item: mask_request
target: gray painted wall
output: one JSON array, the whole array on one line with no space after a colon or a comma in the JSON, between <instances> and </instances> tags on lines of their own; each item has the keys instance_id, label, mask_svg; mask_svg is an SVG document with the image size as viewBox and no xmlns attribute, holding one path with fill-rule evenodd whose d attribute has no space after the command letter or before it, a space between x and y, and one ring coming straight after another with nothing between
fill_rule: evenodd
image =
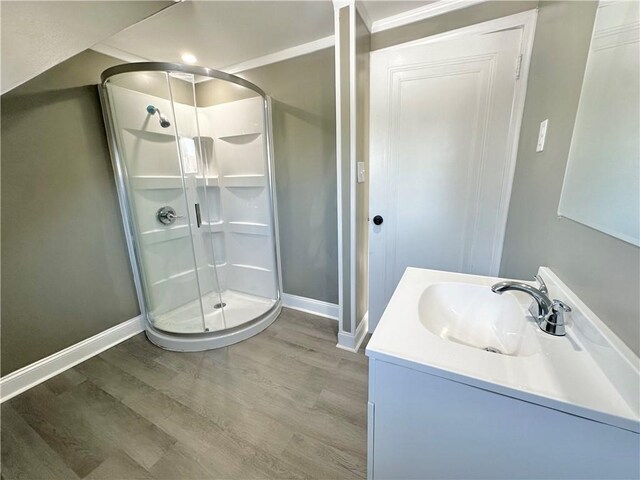
<instances>
[{"instance_id":1,"label":"gray painted wall","mask_svg":"<svg viewBox=\"0 0 640 480\"><path fill-rule=\"evenodd\" d=\"M122 62L87 50L2 96L1 123L2 147L1 155L2 303L1 371L4 375L140 314L131 275L96 85L103 69Z\"/></svg>"},{"instance_id":2,"label":"gray painted wall","mask_svg":"<svg viewBox=\"0 0 640 480\"><path fill-rule=\"evenodd\" d=\"M276 180L284 292L332 303L338 303L338 283L336 177L335 72L333 47L306 55L244 72L239 75L256 84L272 97Z\"/></svg>"},{"instance_id":3,"label":"gray painted wall","mask_svg":"<svg viewBox=\"0 0 640 480\"><path fill-rule=\"evenodd\" d=\"M529 79L528 88L502 262L501 275L509 277L530 278L540 265L550 266L636 354L640 354L640 307L638 297L640 290L640 249L634 246L567 219L557 217L557 211L593 26L597 2L541 2ZM544 152L535 153L539 123L548 117L549 125Z\"/></svg>"}]
</instances>

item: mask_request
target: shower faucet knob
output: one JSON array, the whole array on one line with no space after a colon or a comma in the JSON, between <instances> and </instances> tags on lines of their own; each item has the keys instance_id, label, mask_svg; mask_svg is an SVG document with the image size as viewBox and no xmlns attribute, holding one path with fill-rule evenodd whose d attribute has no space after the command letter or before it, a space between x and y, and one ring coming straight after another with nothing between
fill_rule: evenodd
<instances>
[{"instance_id":1,"label":"shower faucet knob","mask_svg":"<svg viewBox=\"0 0 640 480\"><path fill-rule=\"evenodd\" d=\"M157 220L164 225L170 225L174 223L177 218L182 218L182 215L177 215L175 209L170 206L163 206L157 211L156 216Z\"/></svg>"}]
</instances>

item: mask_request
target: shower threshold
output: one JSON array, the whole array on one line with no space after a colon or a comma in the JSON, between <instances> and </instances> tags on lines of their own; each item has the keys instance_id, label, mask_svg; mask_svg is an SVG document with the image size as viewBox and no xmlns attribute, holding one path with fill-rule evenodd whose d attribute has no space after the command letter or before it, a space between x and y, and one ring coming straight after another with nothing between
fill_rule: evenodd
<instances>
[{"instance_id":1,"label":"shower threshold","mask_svg":"<svg viewBox=\"0 0 640 480\"><path fill-rule=\"evenodd\" d=\"M276 304L276 300L269 299L232 290L227 290L221 293L224 309L214 307L221 302L218 292L212 292L202 297L205 313L205 331L214 332L236 327L254 320L267 312ZM194 300L169 312L156 316L152 323L156 329L172 333L203 333L200 301Z\"/></svg>"}]
</instances>

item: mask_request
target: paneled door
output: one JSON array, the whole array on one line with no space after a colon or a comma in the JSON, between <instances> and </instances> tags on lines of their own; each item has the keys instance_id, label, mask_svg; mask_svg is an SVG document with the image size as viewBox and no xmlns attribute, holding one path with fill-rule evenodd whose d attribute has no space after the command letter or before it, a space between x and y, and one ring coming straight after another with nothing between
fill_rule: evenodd
<instances>
[{"instance_id":1,"label":"paneled door","mask_svg":"<svg viewBox=\"0 0 640 480\"><path fill-rule=\"evenodd\" d=\"M428 43L401 46L372 53L371 57L370 194L370 210L369 329L373 331L406 268L410 266L458 272L493 275L498 274L514 167L519 108L515 108L522 58L523 29L516 28L480 34L470 34Z\"/></svg>"}]
</instances>

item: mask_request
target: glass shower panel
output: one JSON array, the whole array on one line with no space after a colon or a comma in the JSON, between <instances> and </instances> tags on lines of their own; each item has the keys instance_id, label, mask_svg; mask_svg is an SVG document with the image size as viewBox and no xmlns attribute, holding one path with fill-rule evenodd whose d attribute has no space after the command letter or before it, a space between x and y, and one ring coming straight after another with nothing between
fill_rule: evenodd
<instances>
[{"instance_id":1,"label":"glass shower panel","mask_svg":"<svg viewBox=\"0 0 640 480\"><path fill-rule=\"evenodd\" d=\"M175 333L198 333L204 330L200 293L196 273L195 253L190 222L192 203L187 194L184 184L175 127L176 123L167 73L162 72L130 72L111 77L106 84L107 97L112 115L111 121L119 157L118 172L129 202L128 212L131 229L136 247L145 303L149 320L156 329Z\"/></svg>"},{"instance_id":2,"label":"glass shower panel","mask_svg":"<svg viewBox=\"0 0 640 480\"><path fill-rule=\"evenodd\" d=\"M176 129L180 150L180 158L183 173L186 197L191 206L191 227L196 267L196 276L200 289L204 331L209 332L226 329L224 304L217 272L217 257L212 240L212 232L217 226L215 212L219 212L219 197L216 201L217 182L202 162L202 148L205 141L200 134L198 110L195 101L195 92L194 75L172 72L169 76L170 88L173 99L173 106L176 119Z\"/></svg>"},{"instance_id":3,"label":"glass shower panel","mask_svg":"<svg viewBox=\"0 0 640 480\"><path fill-rule=\"evenodd\" d=\"M207 221L213 228L211 238L218 265L217 270L222 301L225 305L224 314L227 328L237 327L267 313L279 299L277 273L274 220L271 206L270 173L268 163L267 132L264 98L248 88L218 79L207 79L196 84L196 99L199 115L199 151L203 167L215 188L206 188L209 206Z\"/></svg>"}]
</instances>

